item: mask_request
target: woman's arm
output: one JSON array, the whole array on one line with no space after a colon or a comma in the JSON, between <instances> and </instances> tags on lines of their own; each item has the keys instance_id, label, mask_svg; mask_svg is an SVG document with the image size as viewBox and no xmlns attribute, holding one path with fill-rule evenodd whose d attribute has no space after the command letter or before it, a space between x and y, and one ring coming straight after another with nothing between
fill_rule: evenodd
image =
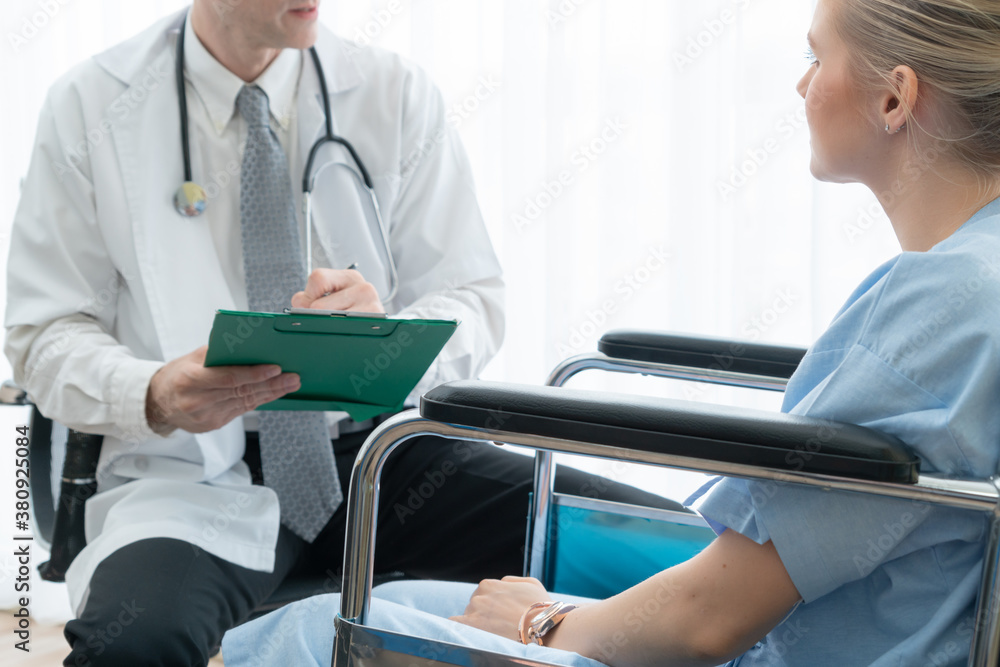
<instances>
[{"instance_id":1,"label":"woman's arm","mask_svg":"<svg viewBox=\"0 0 1000 667\"><path fill-rule=\"evenodd\" d=\"M572 651L616 667L629 667L642 665L714 667L746 651L784 618L800 598L771 542L761 545L728 529L697 557L662 572L616 596L571 612L544 640L546 646ZM519 617L530 604L551 598L536 580L507 576L503 581L485 580L474 594L463 616L452 619L516 640Z\"/></svg>"}]
</instances>

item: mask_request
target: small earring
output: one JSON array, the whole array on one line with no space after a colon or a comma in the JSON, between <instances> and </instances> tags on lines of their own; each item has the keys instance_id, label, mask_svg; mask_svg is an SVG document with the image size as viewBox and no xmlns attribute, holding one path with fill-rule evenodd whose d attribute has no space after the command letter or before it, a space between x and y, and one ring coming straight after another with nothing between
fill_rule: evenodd
<instances>
[{"instance_id":1,"label":"small earring","mask_svg":"<svg viewBox=\"0 0 1000 667\"><path fill-rule=\"evenodd\" d=\"M906 125L904 122L896 131L896 133L898 133L904 129L905 129Z\"/></svg>"},{"instance_id":2,"label":"small earring","mask_svg":"<svg viewBox=\"0 0 1000 667\"><path fill-rule=\"evenodd\" d=\"M885 127L886 134L890 132L890 125L887 123Z\"/></svg>"}]
</instances>

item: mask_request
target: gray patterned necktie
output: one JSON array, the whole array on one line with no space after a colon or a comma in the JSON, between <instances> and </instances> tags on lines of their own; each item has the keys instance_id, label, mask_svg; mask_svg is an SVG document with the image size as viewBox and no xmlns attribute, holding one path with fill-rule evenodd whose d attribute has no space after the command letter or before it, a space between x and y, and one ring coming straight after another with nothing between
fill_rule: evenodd
<instances>
[{"instance_id":1,"label":"gray patterned necktie","mask_svg":"<svg viewBox=\"0 0 1000 667\"><path fill-rule=\"evenodd\" d=\"M260 312L277 312L290 305L291 297L304 287L306 279L304 263L295 213L287 158L270 125L268 97L258 86L245 86L236 100L237 108L249 126L241 174L240 212L245 277L249 309ZM262 469L266 485L273 489L279 498L282 523L308 542L312 542L343 500L324 414L319 412L263 411L259 415L259 433Z\"/></svg>"}]
</instances>

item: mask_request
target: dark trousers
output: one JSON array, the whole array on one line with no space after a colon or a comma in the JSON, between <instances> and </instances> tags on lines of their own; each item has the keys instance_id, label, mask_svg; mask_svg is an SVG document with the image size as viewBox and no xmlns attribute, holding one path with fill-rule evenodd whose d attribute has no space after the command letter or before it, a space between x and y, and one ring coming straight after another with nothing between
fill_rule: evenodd
<instances>
[{"instance_id":1,"label":"dark trousers","mask_svg":"<svg viewBox=\"0 0 1000 667\"><path fill-rule=\"evenodd\" d=\"M264 573L237 566L182 541L160 538L143 540L119 549L97 567L90 584L90 593L81 617L66 624L65 635L73 649L63 665L205 665L227 629L244 621L289 575L318 574L314 593L340 590L337 574L342 568L346 516L346 501L311 545L282 527L279 535L274 572ZM382 477L376 552L376 572L400 571L412 577L474 582L522 572L529 497L533 475L533 459L490 445L423 436L400 446L387 462ZM677 505L658 496L563 467L556 474L556 491L677 510ZM354 457L368 432L343 437L335 443L338 469L346 492Z\"/></svg>"}]
</instances>

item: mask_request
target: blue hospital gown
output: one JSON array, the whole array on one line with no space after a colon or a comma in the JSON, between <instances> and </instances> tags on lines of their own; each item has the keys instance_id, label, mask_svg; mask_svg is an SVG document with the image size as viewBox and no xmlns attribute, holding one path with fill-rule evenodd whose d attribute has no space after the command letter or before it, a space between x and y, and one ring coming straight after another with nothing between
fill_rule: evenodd
<instances>
[{"instance_id":1,"label":"blue hospital gown","mask_svg":"<svg viewBox=\"0 0 1000 667\"><path fill-rule=\"evenodd\" d=\"M967 663L987 525L981 513L935 508L907 501L729 478L718 483L697 507L717 530L733 529L761 543L771 539L804 601L765 638L731 666L938 667ZM986 206L952 236L925 253L904 253L880 267L859 286L824 334L810 350L787 387L783 411L863 425L898 436L921 454L922 471L981 478L996 474L1000 434L1000 202ZM525 646L444 620L447 615L460 612L473 589L465 585L415 582L380 592L384 599L372 601L372 623L380 627L567 665L594 667L599 663L553 649ZM331 626L340 599L334 595L302 601L229 632L222 646L227 665L328 665L333 640Z\"/></svg>"},{"instance_id":2,"label":"blue hospital gown","mask_svg":"<svg viewBox=\"0 0 1000 667\"><path fill-rule=\"evenodd\" d=\"M933 507L913 502L772 483L727 479L719 483L697 508L718 530L725 526L761 543L771 540L804 601L759 644L733 663L740 667L798 665L871 665L876 667L966 665L987 528L982 513ZM879 268L861 284L805 358L786 389L783 411L862 425L895 435L920 454L923 472L984 479L997 473L1000 450L1000 203L998 199L980 211L952 236L925 253L904 253Z\"/></svg>"}]
</instances>

